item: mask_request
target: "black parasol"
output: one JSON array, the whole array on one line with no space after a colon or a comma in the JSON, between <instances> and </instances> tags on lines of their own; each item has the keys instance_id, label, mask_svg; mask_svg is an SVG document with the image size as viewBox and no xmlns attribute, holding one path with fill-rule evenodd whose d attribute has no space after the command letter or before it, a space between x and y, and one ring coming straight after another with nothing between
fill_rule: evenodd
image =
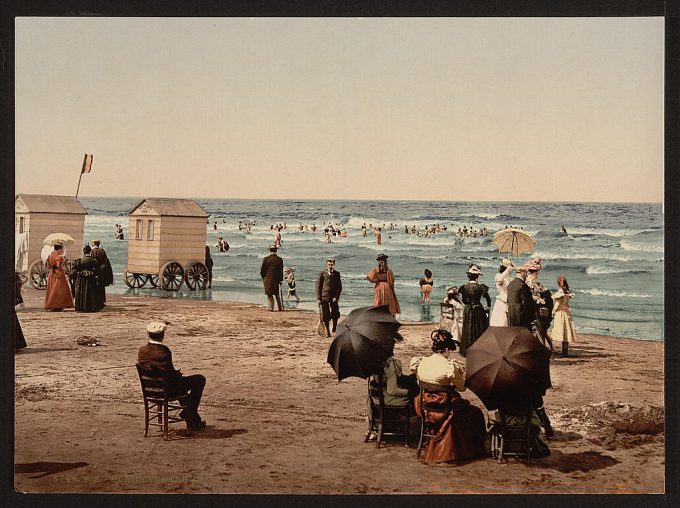
<instances>
[{"instance_id":1,"label":"black parasol","mask_svg":"<svg viewBox=\"0 0 680 508\"><path fill-rule=\"evenodd\" d=\"M379 373L382 363L393 354L395 339L398 330L401 325L389 312L388 305L376 307L366 307L358 308L350 312L344 321L338 324L335 338L331 344L328 352L327 361L333 368L337 375L339 381L348 377L355 377L366 378L375 373Z\"/></svg>"},{"instance_id":2,"label":"black parasol","mask_svg":"<svg viewBox=\"0 0 680 508\"><path fill-rule=\"evenodd\" d=\"M523 409L528 407L551 386L549 368L551 352L525 327L492 327L488 328L466 352L466 377L465 386L475 393L488 409Z\"/></svg>"}]
</instances>

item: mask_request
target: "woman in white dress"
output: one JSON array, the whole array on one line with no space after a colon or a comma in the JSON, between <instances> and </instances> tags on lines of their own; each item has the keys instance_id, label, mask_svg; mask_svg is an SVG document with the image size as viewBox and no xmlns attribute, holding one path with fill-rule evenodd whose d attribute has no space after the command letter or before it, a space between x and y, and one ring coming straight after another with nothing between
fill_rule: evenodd
<instances>
[{"instance_id":1,"label":"woman in white dress","mask_svg":"<svg viewBox=\"0 0 680 508\"><path fill-rule=\"evenodd\" d=\"M562 341L562 357L568 357L568 347L570 342L575 342L576 336L574 325L569 304L574 295L570 290L566 279L562 274L556 279L559 289L551 295L554 301L553 314L553 326L551 334L553 341Z\"/></svg>"},{"instance_id":2,"label":"woman in white dress","mask_svg":"<svg viewBox=\"0 0 680 508\"><path fill-rule=\"evenodd\" d=\"M498 293L491 313L489 326L508 327L507 308L507 290L508 286L512 280L512 272L514 265L510 259L502 259L499 271L495 276L495 280L496 288Z\"/></svg>"},{"instance_id":3,"label":"woman in white dress","mask_svg":"<svg viewBox=\"0 0 680 508\"><path fill-rule=\"evenodd\" d=\"M446 316L447 326L444 328L451 333L453 340L460 341L463 319L462 315L463 313L463 306L461 302L458 288L454 286L448 288L446 297L443 301L443 303L450 305L449 311Z\"/></svg>"}]
</instances>

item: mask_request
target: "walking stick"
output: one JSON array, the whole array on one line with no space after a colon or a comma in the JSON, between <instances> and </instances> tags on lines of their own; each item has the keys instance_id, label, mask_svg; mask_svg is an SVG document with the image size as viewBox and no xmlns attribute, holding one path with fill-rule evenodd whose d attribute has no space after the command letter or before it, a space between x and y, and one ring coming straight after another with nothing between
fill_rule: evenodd
<instances>
[{"instance_id":1,"label":"walking stick","mask_svg":"<svg viewBox=\"0 0 680 508\"><path fill-rule=\"evenodd\" d=\"M279 284L279 290L280 288L279 294L280 292L280 298L279 302L280 308L279 310L283 311L284 309L283 302L282 283L281 281Z\"/></svg>"}]
</instances>

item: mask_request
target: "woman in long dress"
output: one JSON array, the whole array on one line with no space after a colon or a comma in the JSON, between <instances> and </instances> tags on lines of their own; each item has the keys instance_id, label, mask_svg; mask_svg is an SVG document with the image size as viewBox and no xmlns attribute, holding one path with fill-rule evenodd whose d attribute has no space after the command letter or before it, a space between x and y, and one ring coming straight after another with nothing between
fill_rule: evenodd
<instances>
[{"instance_id":1,"label":"woman in long dress","mask_svg":"<svg viewBox=\"0 0 680 508\"><path fill-rule=\"evenodd\" d=\"M450 306L450 307L445 310L443 315L445 326L442 328L451 332L453 340L460 342L461 332L462 334L463 312L463 306L460 301L460 297L458 287L452 286L447 289L447 296L442 302ZM440 330L442 327L440 324Z\"/></svg>"},{"instance_id":2,"label":"woman in long dress","mask_svg":"<svg viewBox=\"0 0 680 508\"><path fill-rule=\"evenodd\" d=\"M552 295L554 303L553 310L553 326L551 334L553 341L562 341L562 356L567 358L569 343L576 341L576 334L570 307L570 301L574 295L570 290L566 279L562 274L556 279L559 289Z\"/></svg>"},{"instance_id":3,"label":"woman in long dress","mask_svg":"<svg viewBox=\"0 0 680 508\"><path fill-rule=\"evenodd\" d=\"M387 262L388 256L384 254L380 254L376 259L378 262L378 266L367 273L367 278L370 282L375 283L374 292L374 306L388 305L390 314L394 316L400 312L400 307L394 289L395 278L392 272L388 267Z\"/></svg>"},{"instance_id":4,"label":"woman in long dress","mask_svg":"<svg viewBox=\"0 0 680 508\"><path fill-rule=\"evenodd\" d=\"M421 411L420 396L415 398L416 414L430 423L437 424L438 429L435 436L429 440L423 456L423 461L428 464L440 462L470 460L484 455L484 441L486 433L485 419L481 410L457 393L465 390L465 365L449 356L456 350L457 344L446 330L437 330L432 336L432 355L423 358L413 357L410 363L410 370L416 373L418 381L449 388L455 387L451 402L450 412L432 410ZM423 392L423 402L445 408L446 392L436 390Z\"/></svg>"},{"instance_id":5,"label":"woman in long dress","mask_svg":"<svg viewBox=\"0 0 680 508\"><path fill-rule=\"evenodd\" d=\"M79 312L97 312L103 307L100 295L99 284L102 283L100 279L101 275L99 265L96 259L91 256L91 247L87 244L83 249L83 257L74 261L73 270L76 276L75 289L75 310Z\"/></svg>"},{"instance_id":6,"label":"woman in long dress","mask_svg":"<svg viewBox=\"0 0 680 508\"><path fill-rule=\"evenodd\" d=\"M63 246L56 244L52 252L47 259L48 271L47 288L44 307L51 311L60 311L64 308L73 307L72 297L66 276L64 267L65 259L63 255Z\"/></svg>"},{"instance_id":7,"label":"woman in long dress","mask_svg":"<svg viewBox=\"0 0 680 508\"><path fill-rule=\"evenodd\" d=\"M478 279L482 274L478 266L472 264L467 272L469 282L459 288L464 306L463 317L463 323L461 336L460 355L465 356L467 350L482 334L489 327L488 314L480 302L483 297L487 303L487 310L491 304L487 286L483 284L478 284Z\"/></svg>"},{"instance_id":8,"label":"woman in long dress","mask_svg":"<svg viewBox=\"0 0 680 508\"><path fill-rule=\"evenodd\" d=\"M491 313L489 325L493 326L508 327L507 309L507 288L512 279L512 270L514 266L510 259L502 259L499 271L495 276L495 280L496 288L498 293Z\"/></svg>"}]
</instances>

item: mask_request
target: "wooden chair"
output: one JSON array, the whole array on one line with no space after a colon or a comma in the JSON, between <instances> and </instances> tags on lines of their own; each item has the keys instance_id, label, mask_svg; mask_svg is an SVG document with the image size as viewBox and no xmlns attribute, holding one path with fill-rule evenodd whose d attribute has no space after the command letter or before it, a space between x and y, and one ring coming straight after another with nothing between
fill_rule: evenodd
<instances>
[{"instance_id":1,"label":"wooden chair","mask_svg":"<svg viewBox=\"0 0 680 508\"><path fill-rule=\"evenodd\" d=\"M186 422L187 418L174 413L186 409L189 414L189 400L187 394L178 395L169 393L165 376L161 371L144 369L138 362L136 366L142 389L145 412L145 437L147 437L149 426L157 426L163 433L163 439L168 441L168 425L173 423Z\"/></svg>"},{"instance_id":2,"label":"wooden chair","mask_svg":"<svg viewBox=\"0 0 680 508\"><path fill-rule=\"evenodd\" d=\"M527 459L527 463L531 461L532 448L531 421L533 414L532 409L509 410L502 410L498 409L495 417L489 415L491 442L491 449L492 457L497 458L499 463L507 456L513 456ZM508 423L509 418L514 418L516 423L512 424Z\"/></svg>"},{"instance_id":3,"label":"wooden chair","mask_svg":"<svg viewBox=\"0 0 680 508\"><path fill-rule=\"evenodd\" d=\"M376 433L376 446L380 448L383 436L405 436L406 444L407 448L410 444L410 421L412 413L410 400L406 406L389 406L384 404L384 390L386 386L386 381L384 375L375 375L368 378L368 403L370 414L368 429L364 442L369 440L371 433ZM395 427L402 427L402 431L398 431ZM387 426L390 430L385 430Z\"/></svg>"},{"instance_id":4,"label":"wooden chair","mask_svg":"<svg viewBox=\"0 0 680 508\"><path fill-rule=\"evenodd\" d=\"M445 386L419 381L420 391L419 400L421 419L421 426L420 435L416 457L420 457L423 447L427 446L430 439L434 438L439 430L440 425L446 420L451 412L451 404L453 399L460 396L454 386ZM427 393L445 393L446 397L444 403L434 403L426 401L424 395ZM437 418L437 421L428 421L426 416L428 412L440 413L443 414L443 418Z\"/></svg>"}]
</instances>

